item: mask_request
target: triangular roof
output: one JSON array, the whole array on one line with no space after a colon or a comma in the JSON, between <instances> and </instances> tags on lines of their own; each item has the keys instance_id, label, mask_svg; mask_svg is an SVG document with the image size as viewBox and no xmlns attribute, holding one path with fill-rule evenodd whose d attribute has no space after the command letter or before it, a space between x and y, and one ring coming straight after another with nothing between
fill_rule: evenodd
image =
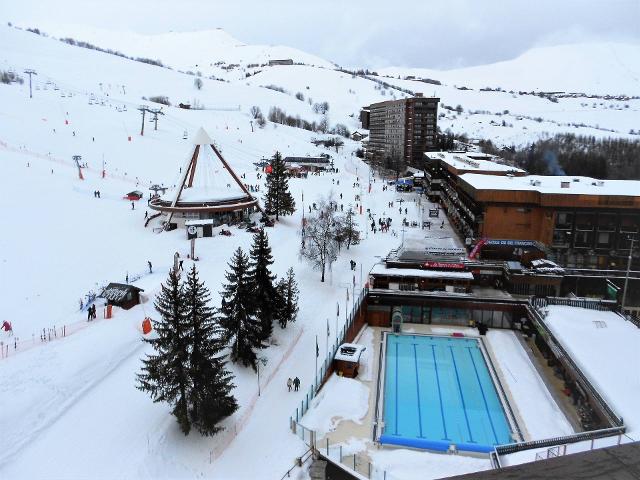
<instances>
[{"instance_id":1,"label":"triangular roof","mask_svg":"<svg viewBox=\"0 0 640 480\"><path fill-rule=\"evenodd\" d=\"M201 126L192 139L193 148L186 163L182 169L182 174L177 188L169 190L161 197L174 203L183 202L203 202L239 200L250 196L240 183L229 170L228 166L222 160L214 150L214 142L205 130Z\"/></svg>"},{"instance_id":2,"label":"triangular roof","mask_svg":"<svg viewBox=\"0 0 640 480\"><path fill-rule=\"evenodd\" d=\"M200 127L192 139L192 144L195 145L210 145L214 143L213 141L204 129L203 127Z\"/></svg>"}]
</instances>

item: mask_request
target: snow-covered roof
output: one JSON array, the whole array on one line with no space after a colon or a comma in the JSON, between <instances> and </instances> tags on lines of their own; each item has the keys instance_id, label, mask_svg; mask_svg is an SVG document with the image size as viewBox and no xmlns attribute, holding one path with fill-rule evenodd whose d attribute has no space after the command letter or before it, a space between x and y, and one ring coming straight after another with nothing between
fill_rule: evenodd
<instances>
[{"instance_id":1,"label":"snow-covered roof","mask_svg":"<svg viewBox=\"0 0 640 480\"><path fill-rule=\"evenodd\" d=\"M334 358L337 360L346 361L355 363L359 362L360 356L365 349L366 351L366 347L358 344L348 343L343 343L339 348Z\"/></svg>"},{"instance_id":2,"label":"snow-covered roof","mask_svg":"<svg viewBox=\"0 0 640 480\"><path fill-rule=\"evenodd\" d=\"M552 176L530 175L520 177L514 176L500 176L465 173L458 177L475 189L488 190L536 191L540 193L576 195L580 194L599 195L632 196L640 196L640 181L634 180L600 180L589 177L573 176Z\"/></svg>"},{"instance_id":3,"label":"snow-covered roof","mask_svg":"<svg viewBox=\"0 0 640 480\"><path fill-rule=\"evenodd\" d=\"M513 172L524 173L525 171L516 167L499 163L495 161L496 157L487 154L472 152L426 152L425 156L431 160L440 160L452 167L458 170L473 171L506 172Z\"/></svg>"},{"instance_id":4,"label":"snow-covered roof","mask_svg":"<svg viewBox=\"0 0 640 480\"><path fill-rule=\"evenodd\" d=\"M473 280L473 274L469 272L463 272L443 271L431 270L395 268L388 268L383 264L376 264L370 272L373 275L384 275L396 277L409 277L430 278L434 278L466 280Z\"/></svg>"}]
</instances>

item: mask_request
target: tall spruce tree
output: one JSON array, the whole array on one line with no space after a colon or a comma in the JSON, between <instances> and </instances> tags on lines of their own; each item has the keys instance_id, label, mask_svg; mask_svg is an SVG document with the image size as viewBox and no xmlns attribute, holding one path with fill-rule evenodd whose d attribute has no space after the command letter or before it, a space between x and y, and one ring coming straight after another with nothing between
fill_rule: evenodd
<instances>
[{"instance_id":1,"label":"tall spruce tree","mask_svg":"<svg viewBox=\"0 0 640 480\"><path fill-rule=\"evenodd\" d=\"M138 384L137 388L150 394L154 402L166 402L173 406L172 414L176 417L181 429L186 436L190 432L191 426L188 409L188 396L192 388L188 370L189 360L189 340L191 327L187 321L185 304L184 289L180 282L179 274L172 269L166 282L161 287L161 292L157 297L154 305L162 318L155 324L156 337L143 340L152 346L156 353L148 356L143 361L142 373L137 375Z\"/></svg>"},{"instance_id":2,"label":"tall spruce tree","mask_svg":"<svg viewBox=\"0 0 640 480\"><path fill-rule=\"evenodd\" d=\"M221 338L222 332L214 317L214 310L209 306L210 294L204 283L199 281L197 270L194 265L187 275L184 294L186 310L185 316L190 328L191 335L190 339L191 351L189 366L189 373L192 383L192 388L188 396L189 414L192 425L202 434L208 436L215 434L221 429L216 425L237 410L238 406L235 398L231 393L234 387L232 374L226 370L222 350L226 347Z\"/></svg>"},{"instance_id":3,"label":"tall spruce tree","mask_svg":"<svg viewBox=\"0 0 640 480\"><path fill-rule=\"evenodd\" d=\"M298 311L298 300L299 292L292 267L287 272L285 277L280 280L277 285L277 314L279 323L281 328L286 328L289 322L295 322Z\"/></svg>"},{"instance_id":4,"label":"tall spruce tree","mask_svg":"<svg viewBox=\"0 0 640 480\"><path fill-rule=\"evenodd\" d=\"M266 176L267 188L267 192L265 196L265 210L270 214L275 214L277 221L280 215L284 216L292 214L295 210L295 202L289 190L288 183L288 178L285 164L280 153L276 152L270 164L271 168L271 172Z\"/></svg>"},{"instance_id":5,"label":"tall spruce tree","mask_svg":"<svg viewBox=\"0 0 640 480\"><path fill-rule=\"evenodd\" d=\"M250 366L256 371L257 354L256 350L265 347L262 343L262 333L260 321L257 317L257 310L254 298L253 283L250 275L248 258L239 247L234 254L229 265L230 269L225 275L228 283L223 286L222 303L219 313L218 319L223 331L223 338L226 343L230 343L231 349L230 357L233 362L241 361L244 366Z\"/></svg>"},{"instance_id":6,"label":"tall spruce tree","mask_svg":"<svg viewBox=\"0 0 640 480\"><path fill-rule=\"evenodd\" d=\"M253 243L250 253L250 274L253 286L255 304L257 309L257 313L261 326L261 339L266 342L271 337L273 330L273 322L276 315L277 301L277 293L275 285L276 276L271 273L270 266L274 263L266 232L263 228L254 234Z\"/></svg>"}]
</instances>

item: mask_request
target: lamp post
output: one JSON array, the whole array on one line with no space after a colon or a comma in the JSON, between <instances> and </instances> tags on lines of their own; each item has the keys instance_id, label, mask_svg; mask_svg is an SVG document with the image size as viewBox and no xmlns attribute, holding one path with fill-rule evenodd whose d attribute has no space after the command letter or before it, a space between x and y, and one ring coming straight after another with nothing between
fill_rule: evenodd
<instances>
[{"instance_id":1,"label":"lamp post","mask_svg":"<svg viewBox=\"0 0 640 480\"><path fill-rule=\"evenodd\" d=\"M633 249L633 245L635 240L633 236L628 237L631 243L630 246L627 266L624 285L623 294L621 305L621 309L624 316L624 311L625 307L628 282L631 265L632 259Z\"/></svg>"},{"instance_id":2,"label":"lamp post","mask_svg":"<svg viewBox=\"0 0 640 480\"><path fill-rule=\"evenodd\" d=\"M262 366L266 366L268 359L265 357L258 357L257 360L258 360L256 364L257 368L257 372L258 390L258 396L262 395L261 394L260 383L260 366L262 363Z\"/></svg>"}]
</instances>

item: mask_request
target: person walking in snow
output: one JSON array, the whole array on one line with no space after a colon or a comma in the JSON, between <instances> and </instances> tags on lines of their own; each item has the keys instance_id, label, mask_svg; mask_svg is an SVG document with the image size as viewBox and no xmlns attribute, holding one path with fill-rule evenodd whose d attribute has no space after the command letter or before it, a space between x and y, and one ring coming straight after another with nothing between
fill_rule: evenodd
<instances>
[{"instance_id":1,"label":"person walking in snow","mask_svg":"<svg viewBox=\"0 0 640 480\"><path fill-rule=\"evenodd\" d=\"M296 376L293 381L294 389L294 391L298 391L300 386L300 379Z\"/></svg>"},{"instance_id":2,"label":"person walking in snow","mask_svg":"<svg viewBox=\"0 0 640 480\"><path fill-rule=\"evenodd\" d=\"M179 270L183 270L183 260L180 260L179 263Z\"/></svg>"},{"instance_id":3,"label":"person walking in snow","mask_svg":"<svg viewBox=\"0 0 640 480\"><path fill-rule=\"evenodd\" d=\"M288 388L289 393L290 392L292 387L293 382L291 378L289 377L286 383Z\"/></svg>"},{"instance_id":4,"label":"person walking in snow","mask_svg":"<svg viewBox=\"0 0 640 480\"><path fill-rule=\"evenodd\" d=\"M88 306L90 307L87 310L87 321L91 321L92 319L92 315L93 309L92 311L92 306Z\"/></svg>"},{"instance_id":5,"label":"person walking in snow","mask_svg":"<svg viewBox=\"0 0 640 480\"><path fill-rule=\"evenodd\" d=\"M152 271L152 264L149 260L148 262L149 272L151 275Z\"/></svg>"},{"instance_id":6,"label":"person walking in snow","mask_svg":"<svg viewBox=\"0 0 640 480\"><path fill-rule=\"evenodd\" d=\"M132 210L136 209L135 208L135 203L133 201L131 202Z\"/></svg>"}]
</instances>

